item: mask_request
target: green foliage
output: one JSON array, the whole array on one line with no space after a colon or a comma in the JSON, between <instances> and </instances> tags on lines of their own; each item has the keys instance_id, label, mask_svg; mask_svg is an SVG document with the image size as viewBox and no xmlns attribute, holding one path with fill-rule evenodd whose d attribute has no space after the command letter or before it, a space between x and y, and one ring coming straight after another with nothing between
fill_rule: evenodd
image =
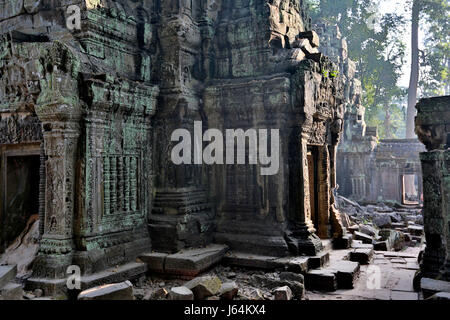
<instances>
[{"instance_id":1,"label":"green foliage","mask_svg":"<svg viewBox=\"0 0 450 320\"><path fill-rule=\"evenodd\" d=\"M427 31L424 41L424 48L422 52L421 70L419 86L423 96L432 96L450 94L450 81L449 77L450 61L450 23L449 10L450 6L448 0L423 0L421 3L421 19L424 23L424 27Z\"/></svg>"}]
</instances>

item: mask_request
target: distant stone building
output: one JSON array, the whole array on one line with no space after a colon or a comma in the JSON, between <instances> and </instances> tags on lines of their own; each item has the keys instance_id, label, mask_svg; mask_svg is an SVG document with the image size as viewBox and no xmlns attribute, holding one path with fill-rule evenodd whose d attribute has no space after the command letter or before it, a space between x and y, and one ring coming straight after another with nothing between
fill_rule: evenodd
<instances>
[{"instance_id":1,"label":"distant stone building","mask_svg":"<svg viewBox=\"0 0 450 320\"><path fill-rule=\"evenodd\" d=\"M314 255L322 249L320 238L340 238L344 233L334 202L336 151L343 127L344 112L342 79L334 72L338 67L316 49L320 41L311 28L302 0L158 1L72 1L35 1L0 2L0 178L0 244L3 249L13 240L31 214L40 214L40 249L27 285L51 292L64 288L68 265L80 265L83 286L135 276L145 271L145 265L133 262L140 253L148 251L175 252L186 247L199 246L214 242L228 244L232 249L280 256L306 254ZM202 122L202 129L280 129L280 167L277 175L260 176L261 164L211 165L176 165L171 161L172 131L183 127L193 133L196 121ZM81 30L67 30L66 21L73 12L68 12L68 5L77 5L81 10ZM117 266L114 273L100 273Z\"/></svg>"}]
</instances>

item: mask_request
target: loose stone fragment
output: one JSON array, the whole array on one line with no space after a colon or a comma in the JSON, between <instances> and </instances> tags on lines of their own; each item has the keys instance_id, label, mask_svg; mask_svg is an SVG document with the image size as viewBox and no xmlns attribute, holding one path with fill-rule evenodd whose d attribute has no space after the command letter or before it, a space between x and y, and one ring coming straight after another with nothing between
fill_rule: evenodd
<instances>
[{"instance_id":1,"label":"loose stone fragment","mask_svg":"<svg viewBox=\"0 0 450 320\"><path fill-rule=\"evenodd\" d=\"M201 300L207 297L215 295L219 293L222 283L220 279L216 276L203 276L194 279L186 283L184 286L191 290L194 294L195 300Z\"/></svg>"},{"instance_id":2,"label":"loose stone fragment","mask_svg":"<svg viewBox=\"0 0 450 320\"><path fill-rule=\"evenodd\" d=\"M182 287L174 287L170 290L169 295L170 299L173 300L194 300L194 294L191 290L184 286L180 286Z\"/></svg>"},{"instance_id":3,"label":"loose stone fragment","mask_svg":"<svg viewBox=\"0 0 450 320\"><path fill-rule=\"evenodd\" d=\"M287 286L283 286L283 287L276 288L274 291L275 300L291 300L292 298L292 293L291 289Z\"/></svg>"},{"instance_id":4,"label":"loose stone fragment","mask_svg":"<svg viewBox=\"0 0 450 320\"><path fill-rule=\"evenodd\" d=\"M233 281L234 282L229 282L223 283L220 289L220 298L226 300L232 300L238 293L238 289L239 291L237 284Z\"/></svg>"}]
</instances>

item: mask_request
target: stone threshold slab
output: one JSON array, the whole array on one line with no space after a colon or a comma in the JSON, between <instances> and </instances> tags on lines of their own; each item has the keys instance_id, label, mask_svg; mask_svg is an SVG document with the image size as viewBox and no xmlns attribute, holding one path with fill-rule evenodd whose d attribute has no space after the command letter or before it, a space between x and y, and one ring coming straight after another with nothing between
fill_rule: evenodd
<instances>
[{"instance_id":1,"label":"stone threshold slab","mask_svg":"<svg viewBox=\"0 0 450 320\"><path fill-rule=\"evenodd\" d=\"M94 274L80 277L80 290L85 290L96 286L118 282L137 278L145 274L148 269L146 263L132 262L117 267L109 268L103 271ZM26 284L26 290L43 289L45 296L58 295L66 296L70 290L67 287L67 279L58 279L36 278L28 278Z\"/></svg>"},{"instance_id":2,"label":"stone threshold slab","mask_svg":"<svg viewBox=\"0 0 450 320\"><path fill-rule=\"evenodd\" d=\"M175 275L187 277L194 277L210 268L214 265L220 262L229 249L227 245L212 244L202 248L195 248L182 250L174 254L162 253L158 252L146 253L139 256L139 259L148 265L149 271L169 275Z\"/></svg>"}]
</instances>

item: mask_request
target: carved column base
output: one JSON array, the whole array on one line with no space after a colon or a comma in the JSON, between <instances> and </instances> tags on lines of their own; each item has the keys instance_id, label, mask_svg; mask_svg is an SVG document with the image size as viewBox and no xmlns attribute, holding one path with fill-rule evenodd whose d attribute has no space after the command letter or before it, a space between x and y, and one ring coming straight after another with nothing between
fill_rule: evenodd
<instances>
[{"instance_id":1,"label":"carved column base","mask_svg":"<svg viewBox=\"0 0 450 320\"><path fill-rule=\"evenodd\" d=\"M320 239L316 234L312 233L308 230L307 225L300 227L293 231L286 232L285 239L288 245L290 252L294 255L303 255L314 256L323 250L323 245Z\"/></svg>"},{"instance_id":2,"label":"carved column base","mask_svg":"<svg viewBox=\"0 0 450 320\"><path fill-rule=\"evenodd\" d=\"M152 241L152 249L157 251L173 253L178 251L186 247L192 247L205 246L212 242L215 225L214 219L215 215L210 203L208 201L206 191L198 188L185 188L168 191L161 191L157 193L154 202L152 213L149 218L149 224L150 234Z\"/></svg>"}]
</instances>

